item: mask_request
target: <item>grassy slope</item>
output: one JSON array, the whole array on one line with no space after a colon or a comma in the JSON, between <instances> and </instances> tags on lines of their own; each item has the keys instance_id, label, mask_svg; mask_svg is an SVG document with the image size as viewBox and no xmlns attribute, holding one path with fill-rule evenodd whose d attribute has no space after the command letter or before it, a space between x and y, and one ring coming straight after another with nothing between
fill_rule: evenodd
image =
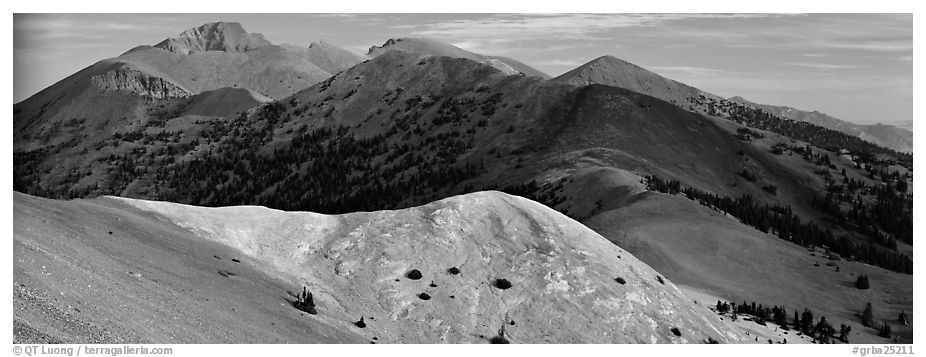
<instances>
[{"instance_id":1,"label":"grassy slope","mask_svg":"<svg viewBox=\"0 0 926 357\"><path fill-rule=\"evenodd\" d=\"M807 250L741 224L733 218L684 198L656 193L646 193L636 197L626 206L601 213L584 221L587 225L678 283L728 300L783 305L791 311L810 307L818 317L822 313L832 324L849 323L853 328L852 342L882 343L888 341L876 336L876 331L862 326L855 314L863 309L866 302L872 302L878 323L883 319L890 321L893 330L904 341L912 340L912 327L899 326L894 320L902 309L912 316L913 291L912 276L891 272L864 264L837 260L841 272L824 264L828 262L819 251L814 256ZM859 273L870 276L872 288L868 290L854 289L854 282Z\"/></svg>"},{"instance_id":2,"label":"grassy slope","mask_svg":"<svg viewBox=\"0 0 926 357\"><path fill-rule=\"evenodd\" d=\"M67 343L95 342L176 343L279 343L283 342L312 343L366 342L348 330L347 323L324 316L308 317L291 307L286 291L299 289L258 271L240 252L225 246L195 238L191 233L117 201L109 199L66 201L56 201L14 193L14 324L22 337L16 342L33 343L47 338ZM231 271L235 276L227 277L217 274L220 269ZM241 263L231 262L232 257L242 257Z\"/></svg>"}]
</instances>

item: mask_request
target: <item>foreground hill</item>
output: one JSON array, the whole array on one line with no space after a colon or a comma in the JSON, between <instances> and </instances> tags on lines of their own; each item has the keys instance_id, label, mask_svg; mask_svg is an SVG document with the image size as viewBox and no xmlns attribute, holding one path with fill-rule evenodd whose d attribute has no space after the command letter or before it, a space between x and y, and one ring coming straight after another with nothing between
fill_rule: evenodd
<instances>
[{"instance_id":1,"label":"foreground hill","mask_svg":"<svg viewBox=\"0 0 926 357\"><path fill-rule=\"evenodd\" d=\"M442 56L457 58L463 58L472 60L489 65L506 74L522 74L528 76L538 77L544 79L549 79L550 76L525 64L510 58L495 56L490 56L479 54L464 50L450 44L433 39L419 38L398 38L388 40L381 46L374 46L369 49L368 56L375 57L387 52L397 50L411 52L423 57Z\"/></svg>"},{"instance_id":2,"label":"foreground hill","mask_svg":"<svg viewBox=\"0 0 926 357\"><path fill-rule=\"evenodd\" d=\"M487 343L504 325L504 336L512 343L658 343L745 342L704 305L698 305L658 273L586 227L536 202L495 192L484 192L450 198L412 209L331 216L302 212L284 212L258 207L203 208L169 203L107 197L65 202L14 194L14 225L15 335L18 341L175 343L280 342ZM291 306L288 291L299 291L304 285L313 293L318 315L307 315ZM407 277L411 270L421 271L419 280ZM498 285L498 279L505 279L511 287ZM364 328L354 325L363 317Z\"/></svg>"},{"instance_id":3,"label":"foreground hill","mask_svg":"<svg viewBox=\"0 0 926 357\"><path fill-rule=\"evenodd\" d=\"M751 102L741 97L732 97L730 101L759 108L775 115L820 126L852 135L884 147L904 152L913 153L913 137L912 130L884 124L862 125L852 123L815 111L809 112L785 106L764 105Z\"/></svg>"}]
</instances>

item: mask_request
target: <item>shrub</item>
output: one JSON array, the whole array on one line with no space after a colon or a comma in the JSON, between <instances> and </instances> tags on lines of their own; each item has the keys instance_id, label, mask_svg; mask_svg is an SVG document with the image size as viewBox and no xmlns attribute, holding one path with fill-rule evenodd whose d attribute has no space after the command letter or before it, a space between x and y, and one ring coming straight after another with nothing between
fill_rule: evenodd
<instances>
[{"instance_id":1,"label":"shrub","mask_svg":"<svg viewBox=\"0 0 926 357\"><path fill-rule=\"evenodd\" d=\"M423 292L418 295L419 299L424 300L429 300L431 298L429 294Z\"/></svg>"},{"instance_id":2,"label":"shrub","mask_svg":"<svg viewBox=\"0 0 926 357\"><path fill-rule=\"evenodd\" d=\"M660 275L656 275L658 276L656 277L659 283L663 284L664 286L665 282L664 280Z\"/></svg>"},{"instance_id":3,"label":"shrub","mask_svg":"<svg viewBox=\"0 0 926 357\"><path fill-rule=\"evenodd\" d=\"M496 279L495 283L495 287L504 290L511 288L512 286L511 282L506 279L498 278L500 279Z\"/></svg>"},{"instance_id":4,"label":"shrub","mask_svg":"<svg viewBox=\"0 0 926 357\"><path fill-rule=\"evenodd\" d=\"M626 280L621 277L618 277L614 279L614 280L622 285L626 284Z\"/></svg>"},{"instance_id":5,"label":"shrub","mask_svg":"<svg viewBox=\"0 0 926 357\"><path fill-rule=\"evenodd\" d=\"M456 275L460 273L460 270L456 267L452 267L448 269L448 273L452 275Z\"/></svg>"},{"instance_id":6,"label":"shrub","mask_svg":"<svg viewBox=\"0 0 926 357\"><path fill-rule=\"evenodd\" d=\"M490 339L490 343L493 344L508 344L510 343L505 336L505 323L503 322L496 336L494 336Z\"/></svg>"},{"instance_id":7,"label":"shrub","mask_svg":"<svg viewBox=\"0 0 926 357\"><path fill-rule=\"evenodd\" d=\"M671 331L675 336L679 336L680 337L682 335L680 331L677 327L673 327L672 329L671 327Z\"/></svg>"},{"instance_id":8,"label":"shrub","mask_svg":"<svg viewBox=\"0 0 926 357\"><path fill-rule=\"evenodd\" d=\"M415 269L409 271L406 276L410 279L413 280L418 280L422 278L422 274L419 270Z\"/></svg>"},{"instance_id":9,"label":"shrub","mask_svg":"<svg viewBox=\"0 0 926 357\"><path fill-rule=\"evenodd\" d=\"M364 317L361 317L360 320L354 323L358 328L365 328L366 326L365 322L364 321Z\"/></svg>"}]
</instances>

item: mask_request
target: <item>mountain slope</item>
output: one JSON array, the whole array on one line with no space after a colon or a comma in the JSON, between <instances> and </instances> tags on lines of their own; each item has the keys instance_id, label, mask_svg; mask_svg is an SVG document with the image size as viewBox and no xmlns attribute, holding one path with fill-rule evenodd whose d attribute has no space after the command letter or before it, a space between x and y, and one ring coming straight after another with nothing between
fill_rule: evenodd
<instances>
[{"instance_id":1,"label":"mountain slope","mask_svg":"<svg viewBox=\"0 0 926 357\"><path fill-rule=\"evenodd\" d=\"M323 41L311 43L308 47L304 47L292 45L280 45L289 51L292 51L305 58L310 62L318 66L329 73L334 74L347 69L369 58L354 53Z\"/></svg>"},{"instance_id":2,"label":"mountain slope","mask_svg":"<svg viewBox=\"0 0 926 357\"><path fill-rule=\"evenodd\" d=\"M515 74L522 73L527 76L539 77L543 79L549 79L550 76L525 64L506 57L490 56L483 55L464 50L450 44L433 39L417 38L399 38L395 39L390 39L380 46L371 47L367 56L375 57L387 52L397 50L412 52L424 57L433 56L445 56L457 58L464 58L487 64L492 66L506 74Z\"/></svg>"},{"instance_id":3,"label":"mountain slope","mask_svg":"<svg viewBox=\"0 0 926 357\"><path fill-rule=\"evenodd\" d=\"M289 306L287 289L296 290L298 286L263 272L235 249L199 238L182 228L165 222L154 215L113 199L57 201L14 193L13 202L13 293L13 332L16 343L364 343L368 340L358 334L348 323L333 318L311 318Z\"/></svg>"},{"instance_id":4,"label":"mountain slope","mask_svg":"<svg viewBox=\"0 0 926 357\"><path fill-rule=\"evenodd\" d=\"M854 124L816 111L808 112L785 106L777 106L758 104L737 96L728 99L734 102L759 108L775 115L799 121L806 122L852 135L881 146L904 152L912 153L913 145L913 136L912 131L894 126L881 124L865 125Z\"/></svg>"},{"instance_id":5,"label":"mountain slope","mask_svg":"<svg viewBox=\"0 0 926 357\"><path fill-rule=\"evenodd\" d=\"M780 305L792 310L810 308L817 317L824 316L834 325L845 324L852 326L851 343L880 343L886 340L876 336L877 330L863 327L855 314L867 302L871 302L879 318L892 322L901 311L913 311L912 275L899 274L858 262L826 259L825 249L809 250L742 224L733 217L683 197L651 192L637 194L620 206L606 209L581 222L619 246L626 249L680 285L709 293L725 301L744 301ZM866 290L855 289L854 282L859 275L865 275L877 282L877 288ZM903 339L912 341L912 327L892 323L893 332Z\"/></svg>"},{"instance_id":6,"label":"mountain slope","mask_svg":"<svg viewBox=\"0 0 926 357\"><path fill-rule=\"evenodd\" d=\"M698 305L658 273L582 225L536 202L491 191L455 197L411 209L329 216L303 212L282 212L259 207L202 208L171 203L116 198L63 202L16 195L16 282L36 295L65 290L80 319L111 328L127 327L123 333L141 342L190 341L230 341L256 327L268 330L241 340L268 342L356 342L356 334L369 341L389 343L486 343L505 325L505 338L514 343L702 343L709 338L722 342L746 342L704 305ZM307 316L287 304L286 288L296 292L304 285L313 293L319 315ZM66 330L40 324L42 317L17 309L17 322L52 337L68 336ZM143 301L127 310L118 304L121 296L152 285L158 298ZM176 323L159 319L142 324L149 306L159 306L161 316L182 316ZM82 286L117 281L118 292L102 295ZM78 257L108 256L76 271L66 269ZM49 238L39 231L50 227L39 219L49 220L64 231ZM233 307L233 313L216 315L210 305ZM185 329L203 324L211 327L187 336ZM405 277L413 268L422 272L420 281ZM497 278L511 282L511 288L495 288ZM363 316L366 324L361 330L352 324ZM199 292L210 292L214 299L202 300ZM69 341L86 342L85 336L72 336ZM451 267L457 267L460 274L447 273ZM300 337L289 333L307 329ZM169 275L183 272L184 280ZM99 319L111 316L105 326Z\"/></svg>"}]
</instances>

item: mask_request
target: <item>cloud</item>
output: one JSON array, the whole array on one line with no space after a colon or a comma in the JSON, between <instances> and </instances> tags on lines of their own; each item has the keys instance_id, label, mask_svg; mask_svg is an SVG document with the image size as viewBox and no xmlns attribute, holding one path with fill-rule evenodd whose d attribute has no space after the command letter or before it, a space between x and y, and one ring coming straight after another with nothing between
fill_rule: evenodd
<instances>
[{"instance_id":1,"label":"cloud","mask_svg":"<svg viewBox=\"0 0 926 357\"><path fill-rule=\"evenodd\" d=\"M589 61L582 59L550 59L548 60L537 61L533 62L534 65L543 66L548 66L571 67L577 67L583 65Z\"/></svg>"},{"instance_id":2,"label":"cloud","mask_svg":"<svg viewBox=\"0 0 926 357\"><path fill-rule=\"evenodd\" d=\"M739 72L721 69L701 67L691 66L651 66L646 68L655 72L663 72L675 75L681 74L691 76L702 76L707 77L721 75L741 74Z\"/></svg>"},{"instance_id":3,"label":"cloud","mask_svg":"<svg viewBox=\"0 0 926 357\"><path fill-rule=\"evenodd\" d=\"M393 27L411 30L414 34L425 37L470 39L475 38L491 38L512 41L530 39L562 39L592 41L613 39L607 31L619 28L656 26L669 22L693 19L741 18L779 16L766 14L504 14L498 15L482 16L478 18L462 19L435 22L422 25L399 25Z\"/></svg>"},{"instance_id":4,"label":"cloud","mask_svg":"<svg viewBox=\"0 0 926 357\"><path fill-rule=\"evenodd\" d=\"M801 67L814 69L827 70L852 69L860 68L863 66L857 65L845 65L822 63L798 62L787 62L782 65Z\"/></svg>"}]
</instances>

